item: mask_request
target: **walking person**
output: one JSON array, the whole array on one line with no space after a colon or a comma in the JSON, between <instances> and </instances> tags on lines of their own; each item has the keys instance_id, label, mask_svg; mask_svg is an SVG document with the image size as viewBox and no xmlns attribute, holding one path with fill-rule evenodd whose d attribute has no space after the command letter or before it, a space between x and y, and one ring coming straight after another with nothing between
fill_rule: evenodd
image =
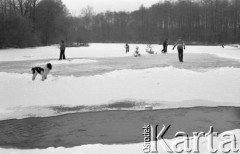
<instances>
[{"instance_id":1,"label":"walking person","mask_svg":"<svg viewBox=\"0 0 240 154\"><path fill-rule=\"evenodd\" d=\"M177 45L178 52L179 62L182 62L183 64L183 50L185 50L185 44L183 40L182 41L181 37L179 37L178 41L174 44L173 51L174 49Z\"/></svg>"},{"instance_id":2,"label":"walking person","mask_svg":"<svg viewBox=\"0 0 240 154\"><path fill-rule=\"evenodd\" d=\"M66 59L65 54L65 44L63 40L61 40L60 45L60 56L59 60Z\"/></svg>"},{"instance_id":3,"label":"walking person","mask_svg":"<svg viewBox=\"0 0 240 154\"><path fill-rule=\"evenodd\" d=\"M129 46L127 42L125 46L126 50L126 55L129 51Z\"/></svg>"},{"instance_id":4,"label":"walking person","mask_svg":"<svg viewBox=\"0 0 240 154\"><path fill-rule=\"evenodd\" d=\"M167 39L163 42L163 46L162 53L167 53L168 39Z\"/></svg>"}]
</instances>

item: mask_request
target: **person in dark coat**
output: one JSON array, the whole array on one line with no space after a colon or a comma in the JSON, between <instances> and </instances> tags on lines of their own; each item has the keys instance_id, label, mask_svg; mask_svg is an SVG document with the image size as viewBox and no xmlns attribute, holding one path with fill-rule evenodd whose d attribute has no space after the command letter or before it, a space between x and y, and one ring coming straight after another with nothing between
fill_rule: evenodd
<instances>
[{"instance_id":1,"label":"person in dark coat","mask_svg":"<svg viewBox=\"0 0 240 154\"><path fill-rule=\"evenodd\" d=\"M174 49L177 45L178 52L179 62L182 62L183 64L183 50L185 50L185 44L183 40L182 41L181 37L179 37L178 41L174 44L173 51Z\"/></svg>"},{"instance_id":2,"label":"person in dark coat","mask_svg":"<svg viewBox=\"0 0 240 154\"><path fill-rule=\"evenodd\" d=\"M128 43L127 42L125 46L126 50L126 54L127 53L129 52L129 48L130 48Z\"/></svg>"},{"instance_id":3,"label":"person in dark coat","mask_svg":"<svg viewBox=\"0 0 240 154\"><path fill-rule=\"evenodd\" d=\"M163 42L163 46L162 53L167 53L168 39L167 39Z\"/></svg>"},{"instance_id":4,"label":"person in dark coat","mask_svg":"<svg viewBox=\"0 0 240 154\"><path fill-rule=\"evenodd\" d=\"M60 56L59 60L66 59L65 54L65 44L63 40L61 40L60 45Z\"/></svg>"}]
</instances>

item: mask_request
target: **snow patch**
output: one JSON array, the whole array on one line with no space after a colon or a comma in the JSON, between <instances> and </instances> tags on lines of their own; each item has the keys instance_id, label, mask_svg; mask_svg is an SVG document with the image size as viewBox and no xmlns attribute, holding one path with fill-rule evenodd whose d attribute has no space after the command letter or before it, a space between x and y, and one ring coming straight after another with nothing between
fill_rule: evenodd
<instances>
[{"instance_id":1,"label":"snow patch","mask_svg":"<svg viewBox=\"0 0 240 154\"><path fill-rule=\"evenodd\" d=\"M75 59L71 60L52 60L48 62L44 63L38 63L34 65L45 65L47 63L51 63L53 65L60 65L65 64L63 65L77 64L81 64L96 63L97 61L98 60L86 59Z\"/></svg>"},{"instance_id":2,"label":"snow patch","mask_svg":"<svg viewBox=\"0 0 240 154\"><path fill-rule=\"evenodd\" d=\"M79 77L69 76L55 76L49 75L47 81L46 79L43 83L38 75L35 81L31 81L31 74L5 73L0 71L0 81L1 85L0 90L0 99L1 105L0 110L5 110L12 113L18 118L29 113L26 112L16 116L17 112L9 108L39 106L45 107L50 106L63 106L100 105L126 100L133 100L147 102L169 102L165 104L161 104L161 108L175 108L182 107L205 106L239 106L240 97L239 92L240 94L240 68L224 68L209 70L205 72L196 72L189 70L179 69L172 67L167 67L165 68L154 68L142 70L125 70L115 71L101 75ZM206 100L206 103L192 102L188 100ZM9 117L2 113L1 120ZM37 111L35 116L38 116ZM214 103L209 103L210 101Z\"/></svg>"}]
</instances>

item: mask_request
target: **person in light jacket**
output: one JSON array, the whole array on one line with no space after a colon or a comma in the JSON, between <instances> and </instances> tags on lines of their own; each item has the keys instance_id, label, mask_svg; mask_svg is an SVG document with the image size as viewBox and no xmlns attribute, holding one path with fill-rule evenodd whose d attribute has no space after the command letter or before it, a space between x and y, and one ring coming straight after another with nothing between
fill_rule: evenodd
<instances>
[{"instance_id":1,"label":"person in light jacket","mask_svg":"<svg viewBox=\"0 0 240 154\"><path fill-rule=\"evenodd\" d=\"M179 62L182 62L183 64L183 50L187 49L185 48L185 44L183 40L182 41L181 37L179 37L178 41L174 44L173 51L174 49L177 45L178 52Z\"/></svg>"}]
</instances>

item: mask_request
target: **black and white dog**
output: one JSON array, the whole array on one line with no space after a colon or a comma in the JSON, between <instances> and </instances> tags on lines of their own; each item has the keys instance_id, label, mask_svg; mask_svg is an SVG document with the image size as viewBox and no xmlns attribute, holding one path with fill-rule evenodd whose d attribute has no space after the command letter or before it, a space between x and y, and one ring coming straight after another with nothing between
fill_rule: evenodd
<instances>
[{"instance_id":1,"label":"black and white dog","mask_svg":"<svg viewBox=\"0 0 240 154\"><path fill-rule=\"evenodd\" d=\"M42 75L42 80L43 82L46 78L47 80L47 76L52 69L52 67L51 63L48 63L44 68L38 67L33 67L32 70L33 77L32 75L32 80L36 80L35 79L38 74Z\"/></svg>"}]
</instances>

